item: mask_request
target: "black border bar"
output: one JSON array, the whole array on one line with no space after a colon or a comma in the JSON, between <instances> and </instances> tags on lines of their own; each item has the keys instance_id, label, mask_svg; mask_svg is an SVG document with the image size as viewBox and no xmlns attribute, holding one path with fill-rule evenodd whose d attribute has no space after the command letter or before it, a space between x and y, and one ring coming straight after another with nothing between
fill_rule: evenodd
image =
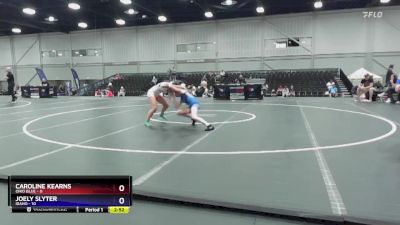
<instances>
[{"instance_id":1,"label":"black border bar","mask_svg":"<svg viewBox=\"0 0 400 225\"><path fill-rule=\"evenodd\" d=\"M264 216L289 220L295 221L308 222L319 224L333 224L337 225L341 224L356 225L365 224L378 225L397 225L400 223L393 221L383 221L365 218L361 218L349 216L339 216L302 211L282 209L257 206L242 204L220 201L202 199L200 198L186 197L175 195L156 193L136 190L133 194L134 201L137 200L160 203L174 205L179 205L189 207L231 212Z\"/></svg>"}]
</instances>

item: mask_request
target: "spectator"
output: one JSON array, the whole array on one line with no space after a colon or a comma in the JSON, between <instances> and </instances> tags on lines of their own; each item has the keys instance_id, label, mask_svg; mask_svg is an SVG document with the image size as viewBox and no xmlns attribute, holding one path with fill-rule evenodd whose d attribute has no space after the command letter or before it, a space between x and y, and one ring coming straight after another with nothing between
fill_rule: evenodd
<instances>
[{"instance_id":1,"label":"spectator","mask_svg":"<svg viewBox=\"0 0 400 225\"><path fill-rule=\"evenodd\" d=\"M395 91L398 95L398 102L397 100L396 104L400 104L400 81L398 78L397 80L395 90Z\"/></svg>"},{"instance_id":2,"label":"spectator","mask_svg":"<svg viewBox=\"0 0 400 225\"><path fill-rule=\"evenodd\" d=\"M390 86L388 86L388 88L386 92L388 98L386 102L387 103L396 103L395 98L394 100L393 94L396 93L396 87L399 85L396 83L399 83L398 78L394 73L392 73L389 80ZM398 100L400 101L400 96L398 96Z\"/></svg>"},{"instance_id":3,"label":"spectator","mask_svg":"<svg viewBox=\"0 0 400 225\"><path fill-rule=\"evenodd\" d=\"M196 93L197 89L195 85L192 85L192 92L195 97L196 95Z\"/></svg>"},{"instance_id":4,"label":"spectator","mask_svg":"<svg viewBox=\"0 0 400 225\"><path fill-rule=\"evenodd\" d=\"M157 79L154 75L151 82L154 84L152 85L155 85L157 84Z\"/></svg>"},{"instance_id":5,"label":"spectator","mask_svg":"<svg viewBox=\"0 0 400 225\"><path fill-rule=\"evenodd\" d=\"M295 86L291 85L289 91L289 96L295 97L295 92L294 87Z\"/></svg>"},{"instance_id":6,"label":"spectator","mask_svg":"<svg viewBox=\"0 0 400 225\"><path fill-rule=\"evenodd\" d=\"M284 86L283 90L282 88L282 97L289 97L289 88L287 86Z\"/></svg>"},{"instance_id":7,"label":"spectator","mask_svg":"<svg viewBox=\"0 0 400 225\"><path fill-rule=\"evenodd\" d=\"M373 82L374 84L373 78L371 75L367 74L365 74L364 78L357 89L357 96L355 100L356 101L357 101L361 100L361 96L364 94L365 96L367 93L369 94L368 99L364 99L363 102L372 102L372 98L374 91Z\"/></svg>"},{"instance_id":8,"label":"spectator","mask_svg":"<svg viewBox=\"0 0 400 225\"><path fill-rule=\"evenodd\" d=\"M330 92L330 97L337 97L337 93L338 89L337 89L336 85L333 85Z\"/></svg>"},{"instance_id":9,"label":"spectator","mask_svg":"<svg viewBox=\"0 0 400 225\"><path fill-rule=\"evenodd\" d=\"M268 86L267 82L265 82L262 88L263 95L266 96L269 86Z\"/></svg>"},{"instance_id":10,"label":"spectator","mask_svg":"<svg viewBox=\"0 0 400 225\"><path fill-rule=\"evenodd\" d=\"M394 72L393 71L394 66L395 65L391 64L388 69L387 73L386 74L386 81L385 79L386 83L386 87L391 87L391 81L390 83L391 77L392 76Z\"/></svg>"},{"instance_id":11,"label":"spectator","mask_svg":"<svg viewBox=\"0 0 400 225\"><path fill-rule=\"evenodd\" d=\"M11 68L8 68L6 69L7 73L5 77L6 81L7 79L8 87L8 94L11 95L12 99L12 102L14 102L18 99L17 98L15 95L14 86L15 86L15 82L13 73L11 72Z\"/></svg>"},{"instance_id":12,"label":"spectator","mask_svg":"<svg viewBox=\"0 0 400 225\"><path fill-rule=\"evenodd\" d=\"M277 96L282 95L283 95L283 91L284 89L283 85L279 85L276 91L276 95L279 95Z\"/></svg>"},{"instance_id":13,"label":"spectator","mask_svg":"<svg viewBox=\"0 0 400 225\"><path fill-rule=\"evenodd\" d=\"M200 88L201 86L204 90L204 92L202 96L203 98L205 97L209 97L208 91L209 92L208 88L208 84L206 80L207 79L203 79L200 84Z\"/></svg>"},{"instance_id":14,"label":"spectator","mask_svg":"<svg viewBox=\"0 0 400 225\"><path fill-rule=\"evenodd\" d=\"M275 89L272 89L271 92L271 96L276 96L277 94Z\"/></svg>"},{"instance_id":15,"label":"spectator","mask_svg":"<svg viewBox=\"0 0 400 225\"><path fill-rule=\"evenodd\" d=\"M224 77L226 74L224 70L221 70L220 75L222 77Z\"/></svg>"},{"instance_id":16,"label":"spectator","mask_svg":"<svg viewBox=\"0 0 400 225\"><path fill-rule=\"evenodd\" d=\"M126 92L123 86L122 85L118 93L118 97L123 96L121 97L125 97Z\"/></svg>"},{"instance_id":17,"label":"spectator","mask_svg":"<svg viewBox=\"0 0 400 225\"><path fill-rule=\"evenodd\" d=\"M329 96L331 92L331 88L335 85L334 84L333 80L329 80L331 81L328 81L326 85L328 92Z\"/></svg>"},{"instance_id":18,"label":"spectator","mask_svg":"<svg viewBox=\"0 0 400 225\"><path fill-rule=\"evenodd\" d=\"M95 97L100 97L98 96L103 97L102 91L100 89L96 89L95 93Z\"/></svg>"}]
</instances>

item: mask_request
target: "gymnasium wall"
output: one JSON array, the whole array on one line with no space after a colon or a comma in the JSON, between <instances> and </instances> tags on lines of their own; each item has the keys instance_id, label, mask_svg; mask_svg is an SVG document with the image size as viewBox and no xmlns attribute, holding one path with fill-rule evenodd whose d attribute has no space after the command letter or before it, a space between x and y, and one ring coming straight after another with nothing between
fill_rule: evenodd
<instances>
[{"instance_id":1,"label":"gymnasium wall","mask_svg":"<svg viewBox=\"0 0 400 225\"><path fill-rule=\"evenodd\" d=\"M378 74L384 74L386 65L400 63L400 47L397 43L400 35L400 7L368 9L370 11L383 11L383 18L364 19L362 12L366 9L331 11L258 17L241 19L221 20L179 24L169 24L140 27L131 27L74 32L70 34L51 33L31 35L18 35L7 37L0 37L0 69L13 64L19 84L24 84L34 75L34 67L43 67L49 79L72 79L69 68L76 68L82 79L100 79L119 72L164 72L175 67L176 71L231 70L292 69L339 67L349 74L362 66ZM276 48L275 43L288 37L298 37L301 47L283 48ZM90 56L74 56L74 50L89 49L97 53ZM62 51L62 56L52 57L41 54L53 50Z\"/></svg>"}]
</instances>

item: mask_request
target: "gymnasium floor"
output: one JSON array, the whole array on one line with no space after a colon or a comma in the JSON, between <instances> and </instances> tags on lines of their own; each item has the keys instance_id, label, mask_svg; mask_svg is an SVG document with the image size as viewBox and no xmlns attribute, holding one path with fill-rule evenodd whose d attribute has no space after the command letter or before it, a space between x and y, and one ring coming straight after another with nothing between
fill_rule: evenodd
<instances>
[{"instance_id":1,"label":"gymnasium floor","mask_svg":"<svg viewBox=\"0 0 400 225\"><path fill-rule=\"evenodd\" d=\"M180 118L171 113L167 114L168 123L153 121L153 128L144 128L143 123L148 107L147 99L140 97L105 99L86 97L61 97L54 99L21 99L16 103L10 105L8 96L0 97L0 175L133 175L134 190L159 194L201 199L232 204L298 212L303 215L334 216L400 223L400 138L399 134L400 118L400 105L355 103L349 98L267 98L261 101L215 101L211 99L202 99L200 114L217 126L215 131L205 133L202 125L192 127L185 118ZM0 184L0 224L47 224L58 220L57 224L245 224L306 224L302 222L259 216L142 201L134 201L133 212L127 216L93 215L13 215L7 207L7 184Z\"/></svg>"}]
</instances>

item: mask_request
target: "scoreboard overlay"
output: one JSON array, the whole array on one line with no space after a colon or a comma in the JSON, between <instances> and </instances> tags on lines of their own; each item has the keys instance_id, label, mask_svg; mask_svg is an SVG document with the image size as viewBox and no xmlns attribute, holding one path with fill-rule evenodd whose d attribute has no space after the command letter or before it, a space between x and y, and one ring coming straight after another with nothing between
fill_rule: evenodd
<instances>
[{"instance_id":1,"label":"scoreboard overlay","mask_svg":"<svg viewBox=\"0 0 400 225\"><path fill-rule=\"evenodd\" d=\"M131 176L8 176L8 204L11 208L11 211L15 213L105 213L120 214L129 213L132 202L132 193Z\"/></svg>"}]
</instances>

